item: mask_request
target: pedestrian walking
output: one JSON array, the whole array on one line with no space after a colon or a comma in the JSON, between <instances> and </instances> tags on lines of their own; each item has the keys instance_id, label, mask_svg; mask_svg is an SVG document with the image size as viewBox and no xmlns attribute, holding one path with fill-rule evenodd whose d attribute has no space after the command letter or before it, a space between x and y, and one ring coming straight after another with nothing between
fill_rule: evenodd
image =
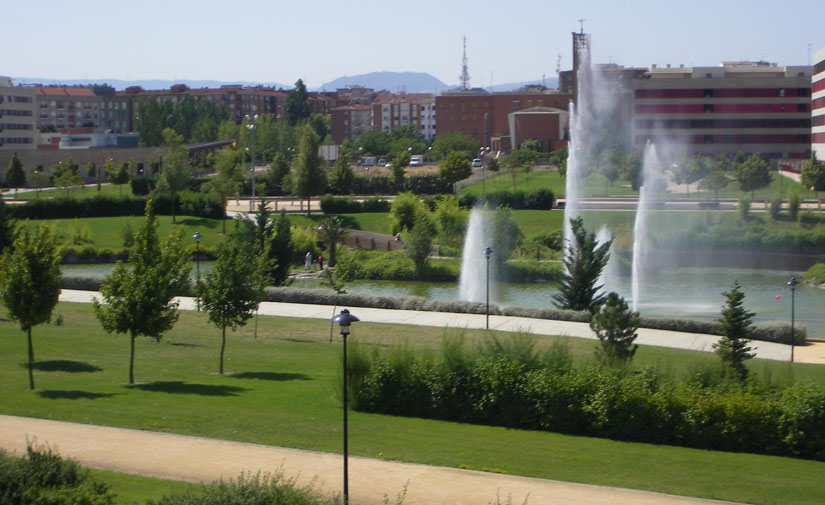
<instances>
[{"instance_id":1,"label":"pedestrian walking","mask_svg":"<svg viewBox=\"0 0 825 505\"><path fill-rule=\"evenodd\" d=\"M318 259L320 270L323 270L324 266L323 265L323 256L321 255L319 255Z\"/></svg>"},{"instance_id":2,"label":"pedestrian walking","mask_svg":"<svg viewBox=\"0 0 825 505\"><path fill-rule=\"evenodd\" d=\"M308 251L305 256L305 268L306 270L310 270L312 269L312 265L313 259L311 252Z\"/></svg>"}]
</instances>

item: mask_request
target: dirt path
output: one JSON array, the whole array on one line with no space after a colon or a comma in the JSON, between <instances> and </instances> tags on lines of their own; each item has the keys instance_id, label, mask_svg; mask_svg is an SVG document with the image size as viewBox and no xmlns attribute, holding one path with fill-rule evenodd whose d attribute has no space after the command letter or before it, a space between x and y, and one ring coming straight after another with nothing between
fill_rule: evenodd
<instances>
[{"instance_id":1,"label":"dirt path","mask_svg":"<svg viewBox=\"0 0 825 505\"><path fill-rule=\"evenodd\" d=\"M339 493L342 485L341 455L135 430L0 415L0 448L20 455L25 451L27 438L49 446L88 467L139 475L198 483L237 477L242 472L274 472L281 469L286 477L296 477L299 485L313 482L316 489L329 494ZM408 491L403 505L484 505L495 502L498 495L505 504L510 496L514 505L522 504L525 500L534 505L614 505L689 505L728 503L631 490L570 483L356 457L350 457L350 501L355 504L378 505L388 496L391 504L406 485Z\"/></svg>"}]
</instances>

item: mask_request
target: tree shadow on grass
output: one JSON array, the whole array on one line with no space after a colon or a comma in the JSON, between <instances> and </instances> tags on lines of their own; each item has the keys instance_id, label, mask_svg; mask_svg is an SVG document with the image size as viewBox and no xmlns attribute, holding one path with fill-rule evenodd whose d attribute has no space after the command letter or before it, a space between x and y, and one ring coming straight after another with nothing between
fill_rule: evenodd
<instances>
[{"instance_id":1,"label":"tree shadow on grass","mask_svg":"<svg viewBox=\"0 0 825 505\"><path fill-rule=\"evenodd\" d=\"M253 379L275 381L281 381L302 380L300 381L313 380L310 377L303 374L268 372L244 372L233 374L233 377L244 379Z\"/></svg>"},{"instance_id":2,"label":"tree shadow on grass","mask_svg":"<svg viewBox=\"0 0 825 505\"><path fill-rule=\"evenodd\" d=\"M127 388L153 392L161 392L173 394L191 394L207 396L236 396L241 393L248 391L249 389L233 386L198 384L190 384L179 381L168 381L164 382L155 382L143 384L126 385Z\"/></svg>"},{"instance_id":3,"label":"tree shadow on grass","mask_svg":"<svg viewBox=\"0 0 825 505\"><path fill-rule=\"evenodd\" d=\"M188 217L181 220L179 216L176 223L189 226L194 226L208 228L213 229L218 227L220 221L211 220L202 218L198 218Z\"/></svg>"},{"instance_id":4,"label":"tree shadow on grass","mask_svg":"<svg viewBox=\"0 0 825 505\"><path fill-rule=\"evenodd\" d=\"M181 347L194 348L204 347L203 345L199 344L186 343L178 342L171 342L172 347L173 346L177 346Z\"/></svg>"},{"instance_id":5,"label":"tree shadow on grass","mask_svg":"<svg viewBox=\"0 0 825 505\"><path fill-rule=\"evenodd\" d=\"M112 393L94 393L77 390L41 390L36 393L42 398L47 399L67 399L71 400L84 399L95 399L112 397L116 395Z\"/></svg>"},{"instance_id":6,"label":"tree shadow on grass","mask_svg":"<svg viewBox=\"0 0 825 505\"><path fill-rule=\"evenodd\" d=\"M38 371L51 372L86 373L97 372L103 370L99 367L83 362L68 360L52 360L48 361L38 361L33 364L33 368Z\"/></svg>"}]
</instances>

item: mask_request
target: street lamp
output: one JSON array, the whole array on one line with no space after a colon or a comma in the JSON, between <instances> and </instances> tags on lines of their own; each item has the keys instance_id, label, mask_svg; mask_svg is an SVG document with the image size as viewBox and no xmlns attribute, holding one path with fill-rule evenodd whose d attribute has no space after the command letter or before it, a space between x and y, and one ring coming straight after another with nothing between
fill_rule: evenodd
<instances>
[{"instance_id":1,"label":"street lamp","mask_svg":"<svg viewBox=\"0 0 825 505\"><path fill-rule=\"evenodd\" d=\"M255 122L258 117L257 113L253 115L246 115L245 118L250 123L245 126L251 133L251 164L250 162L252 173L252 188L250 206L250 211L254 210L255 194L255 159ZM253 106L253 113L256 108L257 107Z\"/></svg>"},{"instance_id":2,"label":"street lamp","mask_svg":"<svg viewBox=\"0 0 825 505\"><path fill-rule=\"evenodd\" d=\"M200 284L199 253L199 246L200 240L202 236L197 230L192 237L196 243L196 253L195 257L196 261L196 288ZM200 305L199 296L196 296L196 307L199 312L200 310Z\"/></svg>"},{"instance_id":3,"label":"street lamp","mask_svg":"<svg viewBox=\"0 0 825 505\"><path fill-rule=\"evenodd\" d=\"M793 276L787 283L791 290L792 296L791 327L791 356L790 361L793 362L794 360L794 331L795 309L795 287L800 283Z\"/></svg>"},{"instance_id":4,"label":"street lamp","mask_svg":"<svg viewBox=\"0 0 825 505\"><path fill-rule=\"evenodd\" d=\"M494 251L490 247L486 247L482 252L484 253L486 261L486 329L489 330L489 261L491 256Z\"/></svg>"},{"instance_id":5,"label":"street lamp","mask_svg":"<svg viewBox=\"0 0 825 505\"><path fill-rule=\"evenodd\" d=\"M427 148L428 161L431 162L432 160L431 151L432 153L432 148L431 146Z\"/></svg>"},{"instance_id":6,"label":"street lamp","mask_svg":"<svg viewBox=\"0 0 825 505\"><path fill-rule=\"evenodd\" d=\"M338 323L340 327L340 333L343 339L343 489L344 505L348 505L348 427L347 416L348 412L347 401L348 392L347 387L347 337L350 333L349 328L351 323L359 321L357 317L351 314L347 309L343 309L340 313L332 318L333 323Z\"/></svg>"}]
</instances>

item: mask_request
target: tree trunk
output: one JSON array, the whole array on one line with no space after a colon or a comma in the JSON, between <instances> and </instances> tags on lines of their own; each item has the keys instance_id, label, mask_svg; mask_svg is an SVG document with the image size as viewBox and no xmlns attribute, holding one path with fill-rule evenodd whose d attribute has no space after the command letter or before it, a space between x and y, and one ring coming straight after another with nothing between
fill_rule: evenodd
<instances>
[{"instance_id":1,"label":"tree trunk","mask_svg":"<svg viewBox=\"0 0 825 505\"><path fill-rule=\"evenodd\" d=\"M175 192L170 192L170 201L172 217L172 224L176 224L175 207Z\"/></svg>"},{"instance_id":2,"label":"tree trunk","mask_svg":"<svg viewBox=\"0 0 825 505\"><path fill-rule=\"evenodd\" d=\"M328 261L327 263L329 268L335 267L336 263L336 246L335 241L330 241L329 248L329 256Z\"/></svg>"},{"instance_id":3,"label":"tree trunk","mask_svg":"<svg viewBox=\"0 0 825 505\"><path fill-rule=\"evenodd\" d=\"M308 197L307 200L307 216L310 217L311 213L311 197Z\"/></svg>"},{"instance_id":4,"label":"tree trunk","mask_svg":"<svg viewBox=\"0 0 825 505\"><path fill-rule=\"evenodd\" d=\"M130 350L129 373L129 384L133 384L134 382L133 372L134 368L134 359L135 341L136 335L132 334L130 336Z\"/></svg>"},{"instance_id":5,"label":"tree trunk","mask_svg":"<svg viewBox=\"0 0 825 505\"><path fill-rule=\"evenodd\" d=\"M34 358L32 337L31 330L30 326L27 331L28 349L28 372L29 378L30 390L34 390L35 386L33 376L33 366Z\"/></svg>"},{"instance_id":6,"label":"tree trunk","mask_svg":"<svg viewBox=\"0 0 825 505\"><path fill-rule=\"evenodd\" d=\"M222 326L222 339L220 353L219 374L223 374L223 365L225 346L225 341L226 325L224 320L224 324Z\"/></svg>"}]
</instances>

